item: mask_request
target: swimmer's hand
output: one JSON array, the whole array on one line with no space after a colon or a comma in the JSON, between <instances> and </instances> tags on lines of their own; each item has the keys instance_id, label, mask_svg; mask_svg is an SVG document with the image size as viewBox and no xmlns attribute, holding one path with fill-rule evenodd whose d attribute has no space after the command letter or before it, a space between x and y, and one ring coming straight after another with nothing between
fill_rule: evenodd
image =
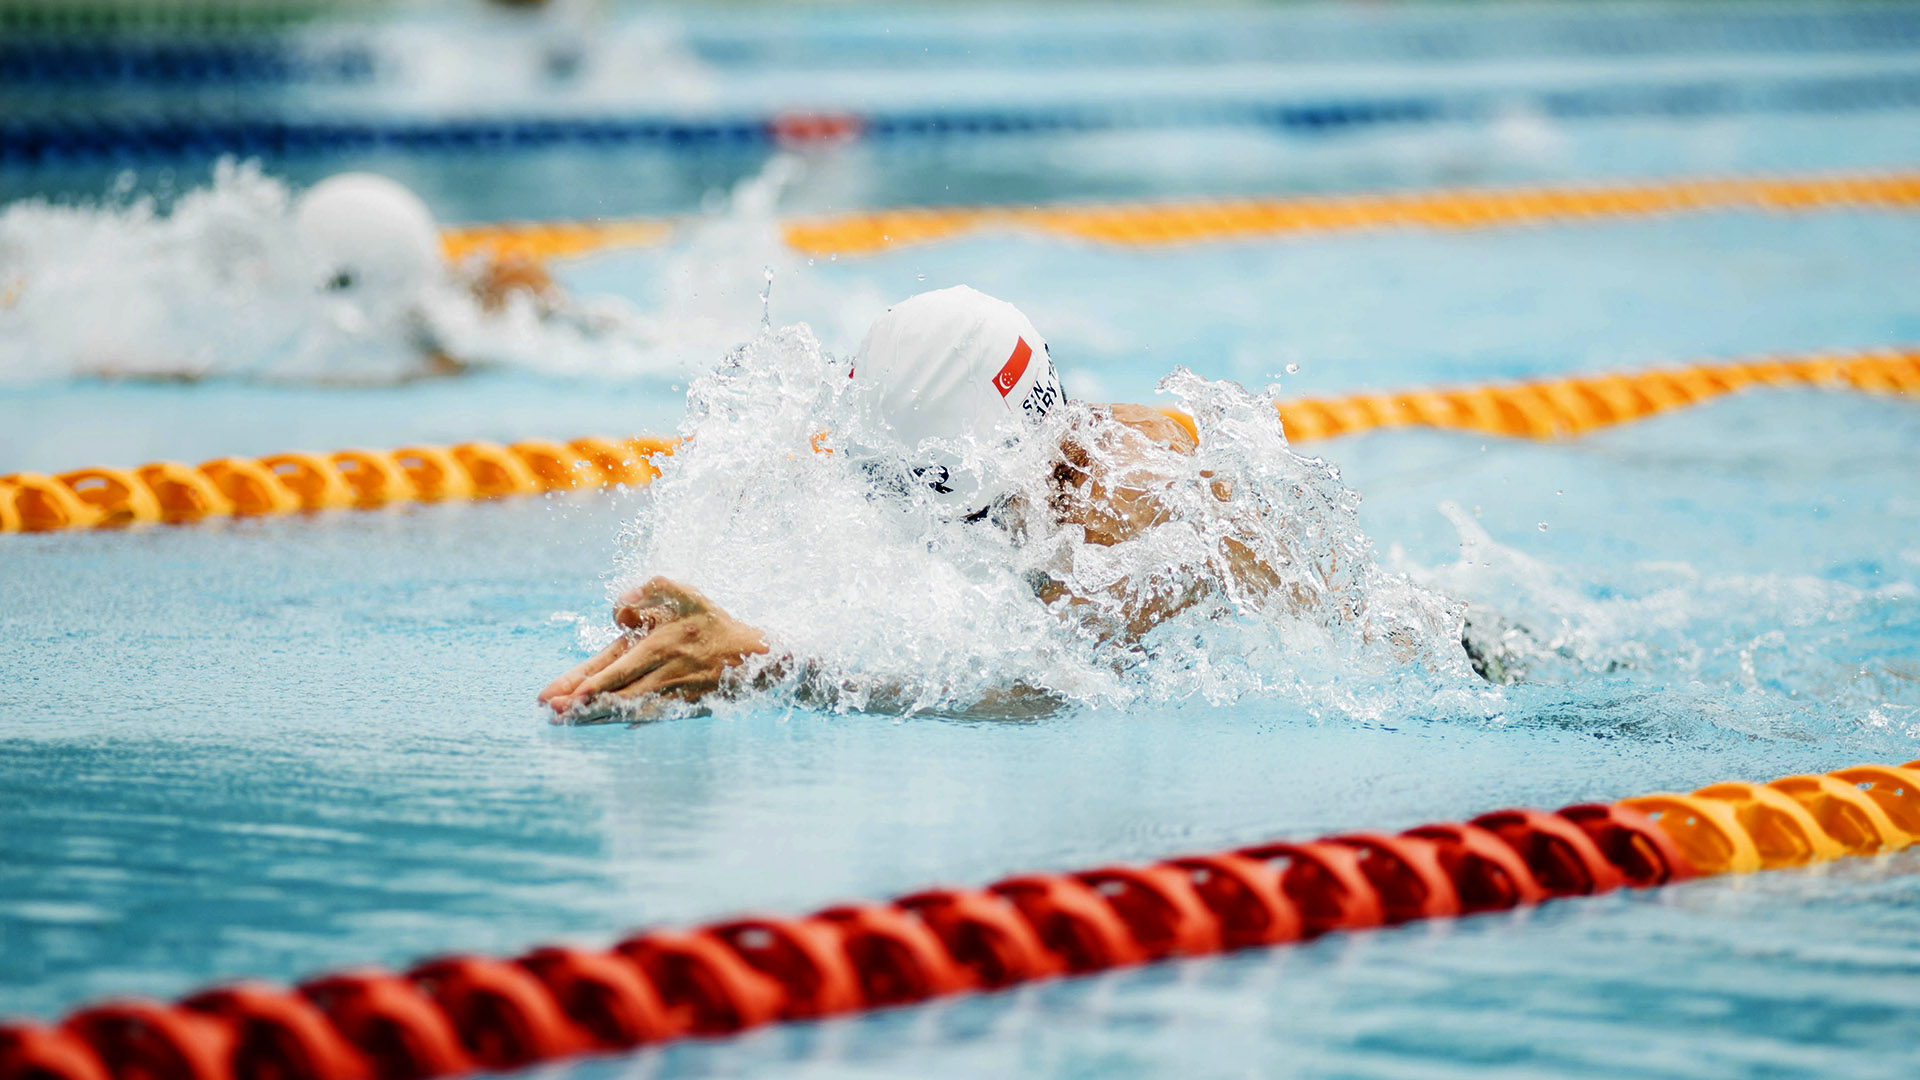
<instances>
[{"instance_id":1,"label":"swimmer's hand","mask_svg":"<svg viewBox=\"0 0 1920 1080\"><path fill-rule=\"evenodd\" d=\"M613 616L624 631L619 640L548 685L539 696L560 721L573 709L590 704L602 708L670 701L696 702L720 690L726 671L745 662L748 657L770 652L762 632L728 615L693 588L659 577L619 597Z\"/></svg>"}]
</instances>

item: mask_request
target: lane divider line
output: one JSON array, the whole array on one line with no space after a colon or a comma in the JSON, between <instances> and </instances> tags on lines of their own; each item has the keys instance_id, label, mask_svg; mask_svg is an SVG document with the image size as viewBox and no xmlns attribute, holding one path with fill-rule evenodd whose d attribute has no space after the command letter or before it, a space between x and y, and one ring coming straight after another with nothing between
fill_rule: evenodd
<instances>
[{"instance_id":1,"label":"lane divider line","mask_svg":"<svg viewBox=\"0 0 1920 1080\"><path fill-rule=\"evenodd\" d=\"M563 443L531 439L507 445L478 441L443 447L419 445L393 450L348 449L331 453L279 453L256 459L216 458L193 468L177 462L154 462L131 469L88 467L52 475L22 472L0 477L0 532L119 527L150 523L182 524L239 516L258 516L350 508L367 509L399 503L492 499L590 487L640 486L659 474L652 458L672 453L677 440L644 437L621 440L587 437Z\"/></svg>"},{"instance_id":2,"label":"lane divider line","mask_svg":"<svg viewBox=\"0 0 1920 1080\"><path fill-rule=\"evenodd\" d=\"M1767 115L1841 115L1910 110L1920 105L1920 72L1875 64L1866 69L1801 74L1675 75L1647 81L1583 80L1554 86L1487 86L1400 92L1304 93L1286 97L1232 95L1209 100L1151 94L1147 99L1011 104L960 104L868 112L469 115L460 117L353 113L325 117L264 112L169 113L164 95L125 113L79 115L41 109L0 126L0 166L67 166L104 160L128 164L172 160L210 160L222 155L275 159L374 153L514 155L559 147L636 148L663 154L755 158L776 147L811 147L856 141L881 148L978 139L1060 137L1104 132L1239 128L1304 138L1436 124L1487 124L1518 107L1556 122L1648 117L1695 124L1708 117Z\"/></svg>"},{"instance_id":3,"label":"lane divider line","mask_svg":"<svg viewBox=\"0 0 1920 1080\"><path fill-rule=\"evenodd\" d=\"M1031 233L1105 245L1141 248L1381 229L1472 230L1741 210L1783 214L1853 209L1904 211L1920 208L1920 171L1896 171L1779 177L1713 178L1594 184L1091 205L907 208L785 221L780 230L790 249L811 256L858 256L949 239L988 229ZM447 258L457 261L479 254L540 260L575 257L601 250L649 247L670 241L680 219L640 218L590 222L513 222L452 227L442 233Z\"/></svg>"},{"instance_id":4,"label":"lane divider line","mask_svg":"<svg viewBox=\"0 0 1920 1080\"><path fill-rule=\"evenodd\" d=\"M1718 179L1560 187L1464 190L1100 206L1020 208L903 209L788 224L783 231L789 246L808 255L867 255L906 245L946 239L987 228L1009 229L1123 247L1158 247L1242 239L1400 228L1454 231L1734 210L1799 213L1843 207L1905 210L1920 206L1920 172L1814 178Z\"/></svg>"},{"instance_id":5,"label":"lane divider line","mask_svg":"<svg viewBox=\"0 0 1920 1080\"><path fill-rule=\"evenodd\" d=\"M577 257L599 251L653 247L668 242L676 228L671 219L618 219L594 222L518 222L445 228L441 232L442 251L448 262L460 263L477 256L503 261L522 260L536 262Z\"/></svg>"},{"instance_id":6,"label":"lane divider line","mask_svg":"<svg viewBox=\"0 0 1920 1080\"><path fill-rule=\"evenodd\" d=\"M0 1025L0 1080L433 1080L627 1050L691 1036L719 1036L770 1023L852 1014L1029 982L1412 922L1513 909L1558 899L1903 850L1920 840L1920 760L1902 766L1868 765L1756 784L1729 781L1694 791L1576 805L1552 813L1519 807L1393 833L1366 831L1068 873L1024 873L981 888L931 888L885 902L845 903L797 918L748 914L689 929L648 929L604 950L546 946L509 960L462 954L431 958L401 975L368 967L321 975L290 989L247 981L193 993L177 1003L121 998L82 1007L50 1027L28 1022Z\"/></svg>"},{"instance_id":7,"label":"lane divider line","mask_svg":"<svg viewBox=\"0 0 1920 1080\"><path fill-rule=\"evenodd\" d=\"M1312 441L1377 429L1416 426L1546 440L1568 438L1699 403L1750 387L1805 387L1850 390L1874 394L1920 395L1920 349L1893 348L1848 352L1818 353L1590 376L1576 376L1448 390L1363 394L1331 399L1299 399L1278 404L1289 441Z\"/></svg>"},{"instance_id":8,"label":"lane divider line","mask_svg":"<svg viewBox=\"0 0 1920 1080\"><path fill-rule=\"evenodd\" d=\"M587 437L563 443L531 439L507 445L475 441L448 447L412 446L390 451L354 449L325 453L278 453L255 459L220 457L193 467L163 460L127 469L93 466L50 475L23 472L0 476L0 533L129 526L453 500L491 499L577 489L644 485L659 473L652 459L674 451L676 439ZM1566 377L1512 384L1289 401L1277 405L1289 441L1301 443L1385 428L1418 426L1542 440L1570 438L1755 386L1834 388L1877 394L1920 395L1920 349L1886 349L1847 353L1824 353L1619 374ZM1162 410L1197 435L1191 416Z\"/></svg>"}]
</instances>

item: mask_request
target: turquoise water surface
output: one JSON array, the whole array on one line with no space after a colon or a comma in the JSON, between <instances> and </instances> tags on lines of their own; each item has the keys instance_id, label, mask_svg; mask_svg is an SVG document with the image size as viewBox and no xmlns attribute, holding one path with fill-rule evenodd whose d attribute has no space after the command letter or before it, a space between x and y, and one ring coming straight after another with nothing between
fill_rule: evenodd
<instances>
[{"instance_id":1,"label":"turquoise water surface","mask_svg":"<svg viewBox=\"0 0 1920 1080\"><path fill-rule=\"evenodd\" d=\"M1026 722L830 713L760 696L703 717L632 726L552 727L532 695L585 653L575 621L598 624L646 491L110 532L0 537L0 1013L45 1019L107 994L168 996L235 975L290 981L324 969L459 951L510 954L549 940L605 944L630 929L752 910L797 913L837 900L1360 828L1398 828L1522 803L1543 806L1920 757L1920 417L1910 400L1769 389L1553 445L1409 430L1301 446L1338 464L1382 567L1532 628L1558 648L1520 685L1441 695L1413 679L1364 716L1280 691L1072 708ZM0 468L43 470L291 449L674 430L691 380L759 329L764 267L773 267L770 324L806 323L841 356L890 301L961 281L1017 302L1047 334L1071 395L1144 401L1171 367L1301 394L1472 382L1920 340L1920 219L1899 213L1713 214L1450 234L1386 232L1131 251L995 233L838 261L792 256L726 188L767 168L755 158L636 196L619 181L651 167L609 150L558 170L569 182L516 203L473 160L410 160L403 170L445 219L674 210L699 219L668 248L602 254L555 267L574 295L618 297L648 316L692 311L721 329L655 346L643 370L563 371L529 356L465 378L356 389L228 379L181 385L0 373ZM1920 1048L1920 853L1907 852L1198 960L567 1066L577 1076L1908 1077ZM1920 165L1920 113L1892 108L1867 114L1569 121L1513 137L1484 124L1297 143L1218 132L992 139L939 152L850 148L805 157L777 213L914 202L984 202L1893 167ZM1520 8L1481 54L1395 64L1405 83L1570 78L1578 64ZM688 50L713 80L759 55L751 93L772 102L801 80L725 19L704 39L691 18ZM1312 11L1321 51L1393 63L1390 46ZM816 16L822 56L886 22L865 9ZM1907 66L1915 55L1891 45L1863 58L1829 47L1787 60ZM1457 23L1376 10L1381 36ZM1713 64L1757 69L1780 56L1715 46ZM1677 60L1621 48L1609 78ZM1610 9L1657 39L1663 8ZM268 172L301 181L342 162L295 162ZM862 87L901 61L876 45Z\"/></svg>"}]
</instances>

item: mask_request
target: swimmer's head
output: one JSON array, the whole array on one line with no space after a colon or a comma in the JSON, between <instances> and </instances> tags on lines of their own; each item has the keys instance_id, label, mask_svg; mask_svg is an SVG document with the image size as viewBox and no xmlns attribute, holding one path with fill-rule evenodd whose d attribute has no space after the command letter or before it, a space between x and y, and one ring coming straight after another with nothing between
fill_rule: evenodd
<instances>
[{"instance_id":1,"label":"swimmer's head","mask_svg":"<svg viewBox=\"0 0 1920 1080\"><path fill-rule=\"evenodd\" d=\"M294 212L299 241L316 267L318 288L345 297L395 301L410 297L440 270L441 260L437 229L430 211L414 193L395 181L369 173L345 173L326 179L300 196Z\"/></svg>"},{"instance_id":2,"label":"swimmer's head","mask_svg":"<svg viewBox=\"0 0 1920 1080\"><path fill-rule=\"evenodd\" d=\"M931 489L944 505L962 516L981 513L1007 494L962 465L951 446L968 442L984 449L1015 444L1063 402L1063 394L1045 342L1029 320L1012 305L961 285L912 297L896 305L875 322L854 359L851 382L869 441L891 444L867 449L867 454L889 453L912 480Z\"/></svg>"}]
</instances>

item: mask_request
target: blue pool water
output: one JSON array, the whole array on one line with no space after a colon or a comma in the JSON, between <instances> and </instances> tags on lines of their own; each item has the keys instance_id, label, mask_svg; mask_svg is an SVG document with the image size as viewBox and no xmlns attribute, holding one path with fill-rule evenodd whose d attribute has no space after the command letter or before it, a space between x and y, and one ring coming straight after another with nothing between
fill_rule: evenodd
<instances>
[{"instance_id":1,"label":"blue pool water","mask_svg":"<svg viewBox=\"0 0 1920 1080\"><path fill-rule=\"evenodd\" d=\"M1406 430L1306 446L1338 464L1381 565L1557 642L1526 683L1495 689L1385 679L1362 710L1281 689L1154 696L1012 723L822 712L768 697L643 727L550 727L531 696L583 652L575 617L596 623L630 550L621 524L658 508L636 492L121 532L0 536L0 1012L45 1018L104 994L170 995L237 974L289 980L323 969L462 950L508 954L551 939L603 944L630 928L750 910L799 912L839 899L1351 829L1920 757L1920 422L1911 401L1812 391L1757 391L1558 445ZM773 267L772 324L806 323L839 355L892 299L961 280L1018 302L1047 334L1072 394L1143 401L1172 366L1303 395L1637 367L1704 357L1915 342L1920 222L1896 213L1716 214L1453 234L1387 232L1128 252L1002 233L836 261L793 256L772 240L769 213L723 193L766 161L709 162L636 194L623 178L660 175L637 154L552 163L407 160L403 170L445 219L666 210L700 215L668 248L602 254L555 267L574 295L612 297L682 333L651 336L610 372L558 365L534 350L464 379L353 389L220 378L189 385L103 382L77 374L39 310L0 311L0 356L32 360L32 374L0 372L0 469L36 469L350 445L672 430L692 379L759 329L763 267ZM1920 1045L1920 853L1911 852L1189 962L570 1066L577 1076L804 1076L1907 1077ZM1920 163L1915 112L1676 118L1369 133L1309 145L1218 131L996 140L934 151L850 149L807 156L777 213L903 203L1418 187L1452 183L1905 166ZM1395 70L1409 87L1516 77L1565 83L1590 61L1537 9L1514 9L1479 52ZM1417 36L1491 16L1379 11L1375 38L1321 11L1315 56L1388 64ZM766 40L717 17L687 48L714 80L754 55L760 99L788 93ZM800 19L823 57L888 27L883 15L855 10ZM950 14L900 27L1004 57ZM1830 46L1794 63L1910 65L1912 53L1890 45L1863 58ZM1632 7L1613 23L1660 41L1661 9ZM1610 78L1676 60L1621 48ZM81 180L0 170L10 193ZM1714 64L1755 70L1775 57L1715 47ZM268 169L300 181L342 165L331 159ZM866 45L870 88L900 60Z\"/></svg>"}]
</instances>

